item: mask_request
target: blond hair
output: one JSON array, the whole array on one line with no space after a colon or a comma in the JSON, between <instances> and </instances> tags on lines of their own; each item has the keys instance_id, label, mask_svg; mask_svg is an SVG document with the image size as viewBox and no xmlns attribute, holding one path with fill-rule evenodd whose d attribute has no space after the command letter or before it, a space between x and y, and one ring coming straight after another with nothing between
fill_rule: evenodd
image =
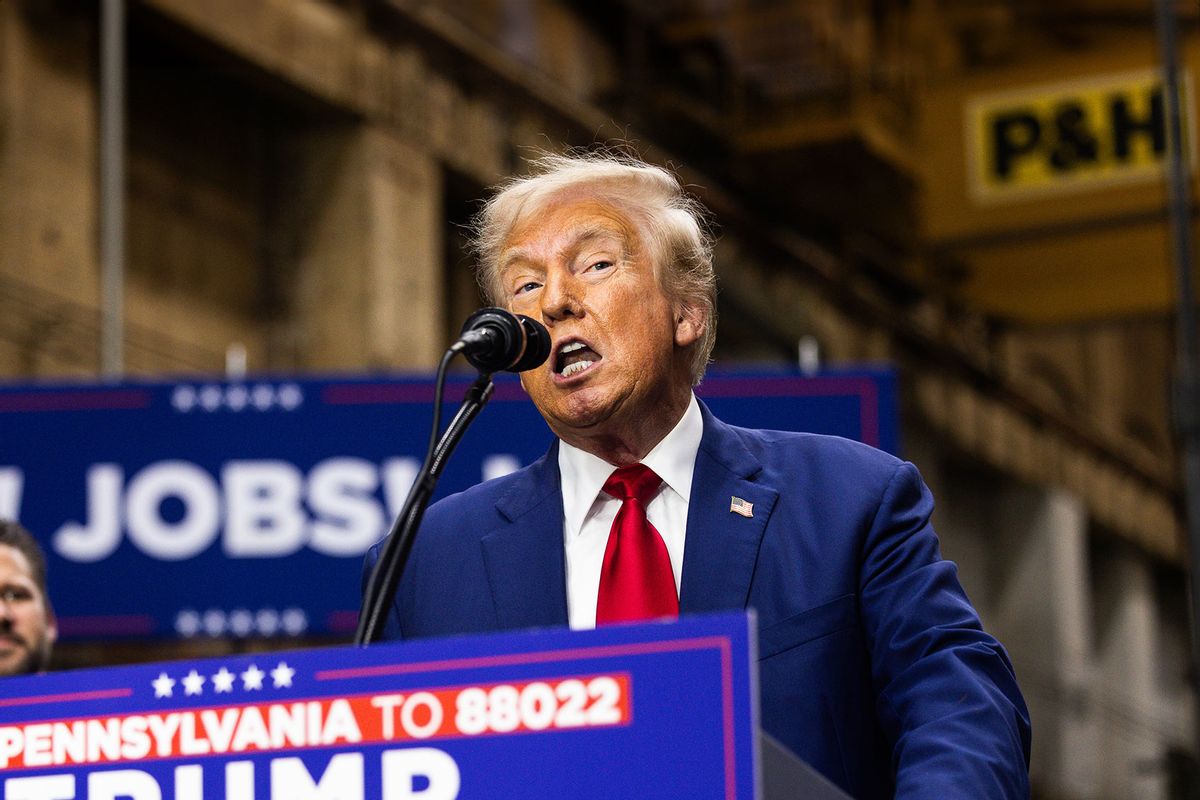
<instances>
[{"instance_id":1,"label":"blond hair","mask_svg":"<svg viewBox=\"0 0 1200 800\"><path fill-rule=\"evenodd\" d=\"M666 170L625 154L604 151L569 155L545 154L531 160L532 174L503 183L472 221L471 247L477 259L477 279L486 299L495 305L508 305L500 281L500 253L511 231L526 218L541 211L553 198L572 190L587 189L592 196L627 211L649 241L660 285L679 309L685 306L702 315L700 335L693 348L690 370L693 386L701 382L715 342L716 324L716 285L712 254L713 240L707 228L705 208L686 194L677 178Z\"/></svg>"}]
</instances>

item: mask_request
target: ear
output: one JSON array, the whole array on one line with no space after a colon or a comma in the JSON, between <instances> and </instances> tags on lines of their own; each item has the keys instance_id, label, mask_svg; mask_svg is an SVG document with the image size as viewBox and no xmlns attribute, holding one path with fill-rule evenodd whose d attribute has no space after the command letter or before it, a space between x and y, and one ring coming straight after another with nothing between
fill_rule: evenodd
<instances>
[{"instance_id":1,"label":"ear","mask_svg":"<svg viewBox=\"0 0 1200 800\"><path fill-rule=\"evenodd\" d=\"M689 303L681 303L676 311L675 318L674 340L676 347L685 348L693 344L700 339L704 332L707 323L706 315L702 309Z\"/></svg>"}]
</instances>

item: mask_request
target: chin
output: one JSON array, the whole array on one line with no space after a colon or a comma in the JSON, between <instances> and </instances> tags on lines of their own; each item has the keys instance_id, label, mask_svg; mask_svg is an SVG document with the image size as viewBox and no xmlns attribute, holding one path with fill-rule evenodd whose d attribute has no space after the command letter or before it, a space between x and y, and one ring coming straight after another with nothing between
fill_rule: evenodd
<instances>
[{"instance_id":1,"label":"chin","mask_svg":"<svg viewBox=\"0 0 1200 800\"><path fill-rule=\"evenodd\" d=\"M27 657L23 658L14 658L6 659L0 663L0 677L21 675L30 673L32 669L31 659Z\"/></svg>"},{"instance_id":2,"label":"chin","mask_svg":"<svg viewBox=\"0 0 1200 800\"><path fill-rule=\"evenodd\" d=\"M558 404L554 416L562 426L575 429L588 428L593 427L609 418L613 407L601 397L596 397L594 393L584 389L575 392Z\"/></svg>"}]
</instances>

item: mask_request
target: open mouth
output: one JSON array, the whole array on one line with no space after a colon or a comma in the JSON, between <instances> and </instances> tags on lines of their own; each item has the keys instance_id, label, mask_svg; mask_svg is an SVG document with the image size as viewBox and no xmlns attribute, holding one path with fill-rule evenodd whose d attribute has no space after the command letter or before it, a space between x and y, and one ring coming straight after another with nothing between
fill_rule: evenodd
<instances>
[{"instance_id":1,"label":"open mouth","mask_svg":"<svg viewBox=\"0 0 1200 800\"><path fill-rule=\"evenodd\" d=\"M570 378L583 372L601 360L602 356L596 352L584 342L579 340L571 340L557 348L554 359L553 370L556 375L563 379Z\"/></svg>"}]
</instances>

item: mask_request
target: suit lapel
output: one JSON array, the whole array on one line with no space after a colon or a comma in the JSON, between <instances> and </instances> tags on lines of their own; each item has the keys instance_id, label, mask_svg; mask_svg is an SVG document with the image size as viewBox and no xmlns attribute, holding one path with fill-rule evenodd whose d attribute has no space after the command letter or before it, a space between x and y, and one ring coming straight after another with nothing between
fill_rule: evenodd
<instances>
[{"instance_id":1,"label":"suit lapel","mask_svg":"<svg viewBox=\"0 0 1200 800\"><path fill-rule=\"evenodd\" d=\"M499 625L503 629L567 625L568 620L566 598L563 534L563 510L558 465L556 441L547 454L522 474L509 491L495 505L506 523L483 536L481 545Z\"/></svg>"},{"instance_id":2,"label":"suit lapel","mask_svg":"<svg viewBox=\"0 0 1200 800\"><path fill-rule=\"evenodd\" d=\"M701 402L705 429L697 455L689 506L680 602L681 614L742 608L746 605L761 539L778 497L778 491L761 479L762 467L735 430L716 419ZM529 467L495 506L505 522L482 537L481 545L499 625L503 629L568 625L562 524L563 512L556 441L543 458ZM753 504L753 517L746 518L729 510L734 496Z\"/></svg>"},{"instance_id":3,"label":"suit lapel","mask_svg":"<svg viewBox=\"0 0 1200 800\"><path fill-rule=\"evenodd\" d=\"M715 419L701 402L704 431L697 456L689 505L680 601L681 613L695 613L745 607L764 530L778 498L778 490L761 480L762 467L734 429ZM753 504L751 518L730 511L731 501L736 497Z\"/></svg>"}]
</instances>

